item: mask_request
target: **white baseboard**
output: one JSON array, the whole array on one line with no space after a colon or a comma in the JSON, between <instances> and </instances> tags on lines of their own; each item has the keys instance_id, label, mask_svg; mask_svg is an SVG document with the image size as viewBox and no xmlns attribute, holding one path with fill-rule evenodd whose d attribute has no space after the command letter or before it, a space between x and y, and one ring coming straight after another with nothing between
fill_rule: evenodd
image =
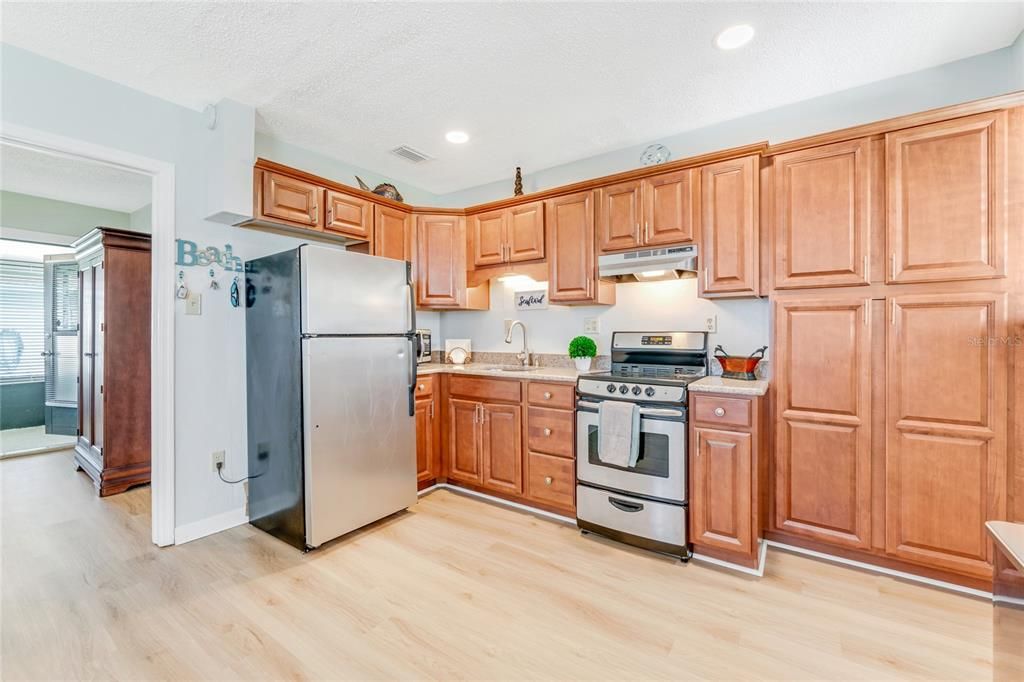
<instances>
[{"instance_id":1,"label":"white baseboard","mask_svg":"<svg viewBox=\"0 0 1024 682\"><path fill-rule=\"evenodd\" d=\"M195 522L176 527L174 533L174 545L180 545L240 525L247 523L249 519L244 507L243 507Z\"/></svg>"},{"instance_id":2,"label":"white baseboard","mask_svg":"<svg viewBox=\"0 0 1024 682\"><path fill-rule=\"evenodd\" d=\"M767 542L761 539L759 542L758 563L758 567L754 568L744 566L712 557L699 554L695 552L692 557L693 560L713 565L733 571L750 575L757 577L763 577L765 568L767 549Z\"/></svg>"},{"instance_id":3,"label":"white baseboard","mask_svg":"<svg viewBox=\"0 0 1024 682\"><path fill-rule=\"evenodd\" d=\"M764 543L787 551L843 565L855 567L868 571L886 575L943 589L989 600L993 599L992 593L944 581L934 579L865 562L862 562L782 543L773 540L769 540Z\"/></svg>"}]
</instances>

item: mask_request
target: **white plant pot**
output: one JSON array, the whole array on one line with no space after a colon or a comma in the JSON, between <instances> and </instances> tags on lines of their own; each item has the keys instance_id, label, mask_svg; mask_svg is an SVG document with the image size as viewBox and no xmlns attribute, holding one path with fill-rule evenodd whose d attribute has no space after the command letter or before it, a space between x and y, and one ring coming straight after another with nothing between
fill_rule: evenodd
<instances>
[{"instance_id":1,"label":"white plant pot","mask_svg":"<svg viewBox=\"0 0 1024 682\"><path fill-rule=\"evenodd\" d=\"M590 370L593 358L589 357L585 357L581 358L574 358L576 369L580 372L586 372Z\"/></svg>"}]
</instances>

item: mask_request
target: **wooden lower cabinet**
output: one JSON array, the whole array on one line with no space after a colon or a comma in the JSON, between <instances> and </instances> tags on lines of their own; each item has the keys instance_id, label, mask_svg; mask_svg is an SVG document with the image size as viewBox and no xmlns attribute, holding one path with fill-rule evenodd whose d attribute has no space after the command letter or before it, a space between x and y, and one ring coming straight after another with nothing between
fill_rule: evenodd
<instances>
[{"instance_id":1,"label":"wooden lower cabinet","mask_svg":"<svg viewBox=\"0 0 1024 682\"><path fill-rule=\"evenodd\" d=\"M450 376L448 382L447 454L446 473L448 481L570 516L575 514L574 498L573 409L556 409L539 405L565 406L567 392L573 390L571 385L484 378L477 376Z\"/></svg>"},{"instance_id":2,"label":"wooden lower cabinet","mask_svg":"<svg viewBox=\"0 0 1024 682\"><path fill-rule=\"evenodd\" d=\"M701 393L691 394L690 403L691 420L689 458L689 534L696 553L709 555L746 566L756 567L759 557L761 521L760 504L765 473L760 441L764 432L765 398L744 398Z\"/></svg>"},{"instance_id":3,"label":"wooden lower cabinet","mask_svg":"<svg viewBox=\"0 0 1024 682\"><path fill-rule=\"evenodd\" d=\"M440 440L437 403L436 376L428 376L419 378L415 399L416 459L417 457L417 482L420 489L434 484L441 473L439 444Z\"/></svg>"}]
</instances>

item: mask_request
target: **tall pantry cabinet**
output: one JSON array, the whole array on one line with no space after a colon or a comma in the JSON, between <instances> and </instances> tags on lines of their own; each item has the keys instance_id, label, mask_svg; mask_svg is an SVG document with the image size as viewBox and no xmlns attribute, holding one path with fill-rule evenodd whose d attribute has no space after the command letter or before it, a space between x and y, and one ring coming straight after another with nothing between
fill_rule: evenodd
<instances>
[{"instance_id":1,"label":"tall pantry cabinet","mask_svg":"<svg viewBox=\"0 0 1024 682\"><path fill-rule=\"evenodd\" d=\"M81 278L79 408L78 437L75 448L75 465L91 477L100 496L109 496L150 481L150 356L151 280L150 235L98 226L73 244Z\"/></svg>"},{"instance_id":2,"label":"tall pantry cabinet","mask_svg":"<svg viewBox=\"0 0 1024 682\"><path fill-rule=\"evenodd\" d=\"M1024 110L1012 109L971 115L778 153L772 157L772 297L774 316L775 433L773 511L768 536L827 551L829 546L920 566L941 578L955 576L987 582L992 578L992 549L983 525L988 520L1008 518L1011 493L1008 412L1013 303L1020 317L1021 237L1008 229L1024 204L1024 158Z\"/></svg>"}]
</instances>

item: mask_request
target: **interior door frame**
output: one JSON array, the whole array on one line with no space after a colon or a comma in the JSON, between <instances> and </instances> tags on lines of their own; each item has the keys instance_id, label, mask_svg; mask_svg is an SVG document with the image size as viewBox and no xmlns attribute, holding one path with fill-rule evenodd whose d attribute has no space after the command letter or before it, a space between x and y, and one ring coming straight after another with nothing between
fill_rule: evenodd
<instances>
[{"instance_id":1,"label":"interior door frame","mask_svg":"<svg viewBox=\"0 0 1024 682\"><path fill-rule=\"evenodd\" d=\"M174 287L175 203L175 164L76 139L5 122L0 130L0 142L57 157L83 160L149 176L152 182L151 263L152 288L151 301L151 502L152 542L159 546L173 545L175 529L174 372L174 300L170 293Z\"/></svg>"}]
</instances>

